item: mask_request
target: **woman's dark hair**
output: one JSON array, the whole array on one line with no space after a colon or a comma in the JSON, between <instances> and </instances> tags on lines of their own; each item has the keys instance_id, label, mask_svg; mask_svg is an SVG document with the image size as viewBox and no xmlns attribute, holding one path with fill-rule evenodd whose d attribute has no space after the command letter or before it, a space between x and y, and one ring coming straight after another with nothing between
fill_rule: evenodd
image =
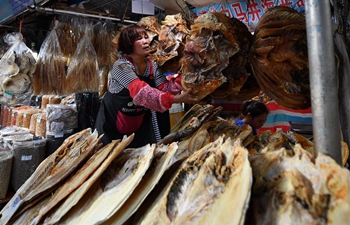
<instances>
[{"instance_id":1,"label":"woman's dark hair","mask_svg":"<svg viewBox=\"0 0 350 225\"><path fill-rule=\"evenodd\" d=\"M246 117L249 112L252 117L256 117L266 113L267 115L269 112L269 111L265 104L259 101L254 100L244 101L242 108L242 115Z\"/></svg>"},{"instance_id":2,"label":"woman's dark hair","mask_svg":"<svg viewBox=\"0 0 350 225\"><path fill-rule=\"evenodd\" d=\"M143 34L147 35L146 31L142 26L136 25L132 25L127 27L126 27L121 31L118 42L118 50L122 52L124 54L130 54L134 52L134 43L137 39L139 37Z\"/></svg>"}]
</instances>

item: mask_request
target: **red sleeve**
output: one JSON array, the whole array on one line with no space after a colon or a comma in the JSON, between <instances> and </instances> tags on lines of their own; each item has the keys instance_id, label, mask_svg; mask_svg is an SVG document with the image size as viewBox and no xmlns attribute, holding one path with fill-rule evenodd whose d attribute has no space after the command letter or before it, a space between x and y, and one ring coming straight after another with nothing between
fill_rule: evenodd
<instances>
[{"instance_id":1,"label":"red sleeve","mask_svg":"<svg viewBox=\"0 0 350 225\"><path fill-rule=\"evenodd\" d=\"M128 89L130 93L130 95L137 104L156 111L163 112L171 108L173 101L174 95L173 95L169 92L167 92L161 91L155 88L150 87L146 82L139 80L141 79L137 79L133 81L132 81L128 87Z\"/></svg>"}]
</instances>

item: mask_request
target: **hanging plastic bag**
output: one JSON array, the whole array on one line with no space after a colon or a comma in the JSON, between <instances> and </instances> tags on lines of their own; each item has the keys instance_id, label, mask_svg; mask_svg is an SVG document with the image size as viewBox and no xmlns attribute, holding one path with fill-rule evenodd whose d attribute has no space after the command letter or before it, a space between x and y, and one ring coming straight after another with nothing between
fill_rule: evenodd
<instances>
[{"instance_id":1,"label":"hanging plastic bag","mask_svg":"<svg viewBox=\"0 0 350 225\"><path fill-rule=\"evenodd\" d=\"M36 61L33 55L33 53L26 45L23 41L23 36L19 33L11 33L4 36L4 40L10 47L3 56L0 61L0 104L6 104L10 105L21 104L25 104L29 103L33 90L31 79L36 69Z\"/></svg>"},{"instance_id":2,"label":"hanging plastic bag","mask_svg":"<svg viewBox=\"0 0 350 225\"><path fill-rule=\"evenodd\" d=\"M49 34L43 43L39 52L37 64L37 70L33 80L34 94L50 95L49 94L61 95L65 94L66 62L61 51L61 47L58 40L56 29L53 29Z\"/></svg>"},{"instance_id":3,"label":"hanging plastic bag","mask_svg":"<svg viewBox=\"0 0 350 225\"><path fill-rule=\"evenodd\" d=\"M115 29L114 29L112 24L110 23L105 23L97 22L93 27L93 32L92 43L94 47L97 54L99 67L105 66L109 66L112 63L110 55L112 50L111 47L112 42L113 38L113 34L115 33Z\"/></svg>"},{"instance_id":4,"label":"hanging plastic bag","mask_svg":"<svg viewBox=\"0 0 350 225\"><path fill-rule=\"evenodd\" d=\"M72 62L68 68L68 72L66 82L66 89L67 93L97 92L99 91L99 77L98 70L99 72L98 64L97 55L90 38L87 34L87 31L78 44L77 49L73 57Z\"/></svg>"}]
</instances>

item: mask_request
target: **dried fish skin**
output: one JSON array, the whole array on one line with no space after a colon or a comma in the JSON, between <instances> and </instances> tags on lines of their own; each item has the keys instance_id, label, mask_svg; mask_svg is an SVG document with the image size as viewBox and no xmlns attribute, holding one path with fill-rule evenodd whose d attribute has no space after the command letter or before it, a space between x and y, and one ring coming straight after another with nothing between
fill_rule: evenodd
<instances>
[{"instance_id":1,"label":"dried fish skin","mask_svg":"<svg viewBox=\"0 0 350 225\"><path fill-rule=\"evenodd\" d=\"M254 34L254 40L250 50L250 60L254 75L263 92L282 106L295 109L304 109L311 106L308 57L306 31L306 27L305 16L291 8L282 6L275 6L266 11L259 21Z\"/></svg>"},{"instance_id":2,"label":"dried fish skin","mask_svg":"<svg viewBox=\"0 0 350 225\"><path fill-rule=\"evenodd\" d=\"M124 224L129 218L140 206L147 196L159 181L163 175L165 171L169 168L170 163L178 147L178 143L174 142L172 144L166 145L157 146L155 150L155 155L153 159L152 163L142 180L128 199L123 205L110 219L103 223L105 225L111 225Z\"/></svg>"},{"instance_id":3,"label":"dried fish skin","mask_svg":"<svg viewBox=\"0 0 350 225\"><path fill-rule=\"evenodd\" d=\"M158 198L141 220L140 224L216 224L220 223L227 224L243 224L245 215L248 205L252 180L252 172L249 163L247 150L241 146L240 140L234 142L229 138L224 142L224 138L220 138L215 141L210 143L196 152L185 161L177 173L174 179L169 183L167 188L160 194ZM232 210L232 205L236 206L238 210ZM238 197L237 190L242 190Z\"/></svg>"},{"instance_id":4,"label":"dried fish skin","mask_svg":"<svg viewBox=\"0 0 350 225\"><path fill-rule=\"evenodd\" d=\"M67 214L70 209L77 204L80 199L86 194L91 186L93 186L94 182L99 179L101 175L112 162L126 146L130 144L135 135L131 135L123 141L115 140L104 148L109 148L113 147L112 151L103 162L99 167L82 185L69 195L59 207L54 211L52 215L47 216L44 222L46 224L57 224L61 220L63 216Z\"/></svg>"},{"instance_id":5,"label":"dried fish skin","mask_svg":"<svg viewBox=\"0 0 350 225\"><path fill-rule=\"evenodd\" d=\"M65 161L66 157L73 157L78 160L77 153L73 153L72 150L78 151L83 150L78 147L87 141L84 140L88 139L97 141L97 132L91 133L91 129L89 128L75 134L66 139L62 145L52 154L43 161L39 165L35 171L17 191L16 193L0 212L1 217L0 220L0 224L7 224L11 218L15 215L19 208L36 198L46 190L50 189L62 180L69 175L69 171L74 170L80 163L70 165L69 160ZM89 147L93 148L96 147L92 145ZM67 162L63 164L62 160ZM91 144L96 143L91 141Z\"/></svg>"},{"instance_id":6,"label":"dried fish skin","mask_svg":"<svg viewBox=\"0 0 350 225\"><path fill-rule=\"evenodd\" d=\"M161 67L163 71L169 71L178 72L181 66L181 62L183 54L183 51L185 47L186 38L189 33L189 28L187 22L181 13L173 15L167 15L163 21L160 29L158 38L159 42L158 44L157 51L154 55L154 57L157 62Z\"/></svg>"},{"instance_id":7,"label":"dried fish skin","mask_svg":"<svg viewBox=\"0 0 350 225\"><path fill-rule=\"evenodd\" d=\"M102 176L100 185L102 192L85 212L81 214L74 224L99 224L107 220L115 214L122 206L132 193L133 191L139 183L149 167L153 158L154 152L156 144L148 145L135 149L125 149L108 168Z\"/></svg>"},{"instance_id":8,"label":"dried fish skin","mask_svg":"<svg viewBox=\"0 0 350 225\"><path fill-rule=\"evenodd\" d=\"M252 195L252 200L250 209L253 220L249 224L342 224L347 223L350 207L349 189L350 173L347 169L340 167L332 158L319 153L316 159L299 144L294 145L294 155L291 156L286 149L282 149L261 154L250 156L254 177L254 185Z\"/></svg>"},{"instance_id":9,"label":"dried fish skin","mask_svg":"<svg viewBox=\"0 0 350 225\"><path fill-rule=\"evenodd\" d=\"M239 51L239 46L235 40L230 29L231 26L225 18L213 13L207 13L196 18L193 24L191 25L189 34L187 37L185 48L183 53L183 57L181 69L182 77L182 85L185 90L192 88L194 94L200 99L202 99L214 91L228 79L221 73L229 65L229 58Z\"/></svg>"}]
</instances>

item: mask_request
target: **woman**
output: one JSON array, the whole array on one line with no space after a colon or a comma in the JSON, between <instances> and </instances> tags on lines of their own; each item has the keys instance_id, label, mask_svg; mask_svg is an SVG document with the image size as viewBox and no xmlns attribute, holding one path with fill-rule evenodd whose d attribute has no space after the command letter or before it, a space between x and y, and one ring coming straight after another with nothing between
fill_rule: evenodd
<instances>
[{"instance_id":1,"label":"woman","mask_svg":"<svg viewBox=\"0 0 350 225\"><path fill-rule=\"evenodd\" d=\"M102 141L104 145L116 139L122 139L124 135L129 135L135 132L135 137L129 147L140 147L150 143L158 142L162 138L169 133L170 128L168 108L169 110L173 103L185 103L192 104L198 102L198 99L192 96L190 89L181 94L177 94L182 91L181 82L181 76L168 82L165 77L161 72L156 62L149 60L147 57L150 51L150 41L144 28L137 25L133 25L125 28L120 34L118 42L119 46L119 50L123 53L123 57L119 58L114 64L108 84L108 90L104 96L97 117L95 126L99 133L104 135Z\"/></svg>"},{"instance_id":2,"label":"woman","mask_svg":"<svg viewBox=\"0 0 350 225\"><path fill-rule=\"evenodd\" d=\"M256 129L261 128L264 124L267 119L267 118L269 111L265 104L259 101L254 100L251 100L244 102L242 107L242 111L241 113L243 118L241 119L237 119L235 123L235 124L240 126L244 124L249 124L253 129L253 134L256 135L257 133Z\"/></svg>"}]
</instances>

